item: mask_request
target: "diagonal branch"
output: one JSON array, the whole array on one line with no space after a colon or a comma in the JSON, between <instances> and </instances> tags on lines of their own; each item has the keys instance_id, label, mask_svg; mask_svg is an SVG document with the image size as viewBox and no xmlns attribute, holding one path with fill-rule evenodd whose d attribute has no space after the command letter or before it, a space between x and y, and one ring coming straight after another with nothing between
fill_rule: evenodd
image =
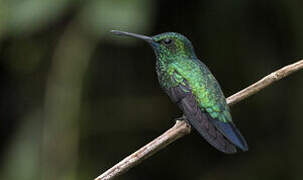
<instances>
[{"instance_id":1,"label":"diagonal branch","mask_svg":"<svg viewBox=\"0 0 303 180\"><path fill-rule=\"evenodd\" d=\"M160 150L176 140L184 136L185 135L190 133L190 126L184 121L179 121L177 120L175 125L160 136L155 139L132 154L127 157L105 172L96 178L94 180L109 180L114 178L124 173L131 168L142 162L144 160ZM235 104L255 94L266 87L279 80L303 68L303 59L297 62L284 67L272 73L246 88L231 96L227 98L227 102L230 106Z\"/></svg>"},{"instance_id":2,"label":"diagonal branch","mask_svg":"<svg viewBox=\"0 0 303 180\"><path fill-rule=\"evenodd\" d=\"M257 93L261 90L275 82L303 68L303 60L300 60L295 63L285 66L282 68L266 76L260 80L246 88L242 90L227 98L227 103L231 106Z\"/></svg>"}]
</instances>

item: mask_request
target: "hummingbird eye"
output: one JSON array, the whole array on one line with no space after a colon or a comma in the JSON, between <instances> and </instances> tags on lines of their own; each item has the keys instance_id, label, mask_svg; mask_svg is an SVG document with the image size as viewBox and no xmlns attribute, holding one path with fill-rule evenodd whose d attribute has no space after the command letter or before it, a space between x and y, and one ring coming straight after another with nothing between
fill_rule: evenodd
<instances>
[{"instance_id":1,"label":"hummingbird eye","mask_svg":"<svg viewBox=\"0 0 303 180\"><path fill-rule=\"evenodd\" d=\"M164 44L168 45L171 44L172 40L167 38L168 39L165 39L163 40Z\"/></svg>"}]
</instances>

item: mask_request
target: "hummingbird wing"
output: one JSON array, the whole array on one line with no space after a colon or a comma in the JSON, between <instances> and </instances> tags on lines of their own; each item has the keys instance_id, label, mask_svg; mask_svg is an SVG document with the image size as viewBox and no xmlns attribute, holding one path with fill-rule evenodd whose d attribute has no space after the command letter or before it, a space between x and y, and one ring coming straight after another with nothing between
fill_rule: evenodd
<instances>
[{"instance_id":1,"label":"hummingbird wing","mask_svg":"<svg viewBox=\"0 0 303 180\"><path fill-rule=\"evenodd\" d=\"M200 103L200 108L201 108L208 112L209 119L222 134L235 145L244 151L248 151L248 146L245 139L232 121L232 117L231 116L229 107L226 102L226 99L223 93L219 84L206 65L196 58L193 62L198 64L201 73L199 79L203 79L198 86L201 88L201 84L204 84L207 88L206 92L203 91L194 95L201 94L205 94L204 98L197 98Z\"/></svg>"},{"instance_id":2,"label":"hummingbird wing","mask_svg":"<svg viewBox=\"0 0 303 180\"><path fill-rule=\"evenodd\" d=\"M217 149L225 153L233 153L237 152L235 147L229 140L225 138L221 132L217 130L216 126L211 122L212 120L207 111L201 111L201 110L186 80L183 80L184 83L179 83L179 85L174 87L170 88L168 94L172 100L172 101L176 103L183 112L189 122L201 135L208 142Z\"/></svg>"},{"instance_id":3,"label":"hummingbird wing","mask_svg":"<svg viewBox=\"0 0 303 180\"><path fill-rule=\"evenodd\" d=\"M209 143L219 150L226 153L235 153L236 151L235 145L243 150L247 150L247 146L246 142L231 120L231 117L229 113L229 109L221 108L225 106L220 106L220 103L220 99L216 99L216 97L207 97L214 101L218 101L216 105L219 105L219 106L214 106L217 108L201 108L201 100L194 94L188 81L175 71L172 77L173 81L178 82L177 85L170 88L168 93L171 98L179 107L183 111L189 122ZM224 122L218 118L221 116L212 117L210 113L216 113L226 117L228 121ZM218 92L217 96L221 97L219 96L223 92ZM226 103L225 98L224 99L224 103ZM228 112L224 112L225 109ZM210 86L214 83L213 83L208 86Z\"/></svg>"}]
</instances>

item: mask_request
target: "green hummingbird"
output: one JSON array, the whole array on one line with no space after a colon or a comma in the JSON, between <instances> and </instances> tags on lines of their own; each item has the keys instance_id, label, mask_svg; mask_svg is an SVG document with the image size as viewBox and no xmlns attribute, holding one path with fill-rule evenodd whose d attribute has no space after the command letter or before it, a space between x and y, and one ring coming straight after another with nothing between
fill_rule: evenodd
<instances>
[{"instance_id":1,"label":"green hummingbird","mask_svg":"<svg viewBox=\"0 0 303 180\"><path fill-rule=\"evenodd\" d=\"M220 151L227 153L236 153L237 151L236 147L244 151L248 151L248 146L245 139L232 121L230 110L219 84L205 64L199 60L195 54L194 49L189 39L179 33L171 32L162 33L151 37L122 31L113 30L110 32L120 35L124 35L142 39L149 43L152 47L156 55L156 70L160 85L174 103L183 111L184 117L192 127L193 127L213 146Z\"/></svg>"}]
</instances>

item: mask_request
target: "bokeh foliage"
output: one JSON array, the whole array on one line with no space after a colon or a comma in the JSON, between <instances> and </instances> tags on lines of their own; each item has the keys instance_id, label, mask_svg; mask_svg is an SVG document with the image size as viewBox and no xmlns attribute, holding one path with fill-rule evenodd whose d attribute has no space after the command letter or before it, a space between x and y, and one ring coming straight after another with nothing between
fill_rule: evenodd
<instances>
[{"instance_id":1,"label":"bokeh foliage","mask_svg":"<svg viewBox=\"0 0 303 180\"><path fill-rule=\"evenodd\" d=\"M227 97L278 68L303 58L303 26L301 22L303 15L302 7L303 3L299 0L264 1L260 0L177 1L119 0L0 0L0 76L1 96L0 112L1 119L0 179L92 179L130 153L159 135L173 124L173 119L182 114L169 100L159 87L154 68L155 59L152 50L143 42L129 38L116 37L108 32L112 29L148 34L154 34L166 31L176 31L188 36L194 44L198 57L206 63L220 82ZM303 126L300 110L303 106L303 75L300 71L233 107L232 112L234 120L248 141L250 148L250 152L229 156L222 154L211 147L195 132L173 144L118 179L267 179L302 179Z\"/></svg>"}]
</instances>

